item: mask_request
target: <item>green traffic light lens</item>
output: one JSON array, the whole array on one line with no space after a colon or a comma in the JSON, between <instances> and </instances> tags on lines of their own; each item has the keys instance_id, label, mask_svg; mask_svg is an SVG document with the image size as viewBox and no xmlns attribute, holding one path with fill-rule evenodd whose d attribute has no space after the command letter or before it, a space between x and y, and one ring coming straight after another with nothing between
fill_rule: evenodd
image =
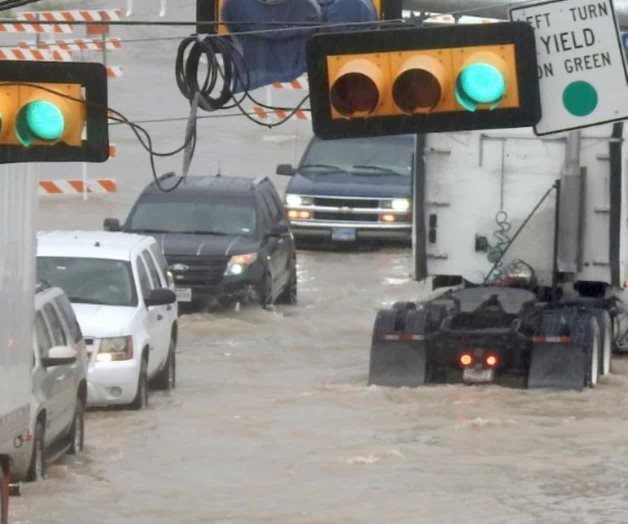
<instances>
[{"instance_id":1,"label":"green traffic light lens","mask_svg":"<svg viewBox=\"0 0 628 524\"><path fill-rule=\"evenodd\" d=\"M18 137L21 143L26 146L30 146L34 140L41 140L47 142L56 142L63 136L65 125L63 114L59 108L48 101L37 100L31 102L21 109L17 116L16 131Z\"/></svg>"},{"instance_id":2,"label":"green traffic light lens","mask_svg":"<svg viewBox=\"0 0 628 524\"><path fill-rule=\"evenodd\" d=\"M464 108L469 111L475 111L478 104L488 104L497 105L504 96L506 89L505 81L501 73L497 68L485 63L474 63L464 68L458 77L456 84L455 93L457 102Z\"/></svg>"}]
</instances>

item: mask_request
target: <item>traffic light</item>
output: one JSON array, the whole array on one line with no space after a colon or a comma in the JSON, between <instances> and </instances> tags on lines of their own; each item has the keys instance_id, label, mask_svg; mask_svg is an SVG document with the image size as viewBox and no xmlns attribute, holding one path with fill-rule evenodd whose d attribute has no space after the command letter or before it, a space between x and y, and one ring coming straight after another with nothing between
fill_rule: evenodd
<instances>
[{"instance_id":1,"label":"traffic light","mask_svg":"<svg viewBox=\"0 0 628 524\"><path fill-rule=\"evenodd\" d=\"M101 162L107 160L109 154L106 68L101 64L82 63L4 61L0 65L0 163L66 161Z\"/></svg>"},{"instance_id":2,"label":"traffic light","mask_svg":"<svg viewBox=\"0 0 628 524\"><path fill-rule=\"evenodd\" d=\"M534 31L531 25L521 22L491 24L461 25L432 28L417 28L319 34L309 39L307 47L308 75L314 134L322 138L332 138L530 126L539 121L541 113L539 98Z\"/></svg>"}]
</instances>

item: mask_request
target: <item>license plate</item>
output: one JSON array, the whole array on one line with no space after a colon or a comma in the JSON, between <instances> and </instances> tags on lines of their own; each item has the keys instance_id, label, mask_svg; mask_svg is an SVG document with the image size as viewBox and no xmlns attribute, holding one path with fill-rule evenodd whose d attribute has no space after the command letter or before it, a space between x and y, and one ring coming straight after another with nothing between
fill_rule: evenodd
<instances>
[{"instance_id":1,"label":"license plate","mask_svg":"<svg viewBox=\"0 0 628 524\"><path fill-rule=\"evenodd\" d=\"M356 241L356 230L353 228L332 228L332 240L341 241Z\"/></svg>"},{"instance_id":2,"label":"license plate","mask_svg":"<svg viewBox=\"0 0 628 524\"><path fill-rule=\"evenodd\" d=\"M465 368L463 372L463 381L471 383L488 383L493 381L494 375L494 369L483 369Z\"/></svg>"},{"instance_id":3,"label":"license plate","mask_svg":"<svg viewBox=\"0 0 628 524\"><path fill-rule=\"evenodd\" d=\"M175 292L176 294L177 300L180 302L190 302L192 298L192 292L191 288L176 288Z\"/></svg>"}]
</instances>

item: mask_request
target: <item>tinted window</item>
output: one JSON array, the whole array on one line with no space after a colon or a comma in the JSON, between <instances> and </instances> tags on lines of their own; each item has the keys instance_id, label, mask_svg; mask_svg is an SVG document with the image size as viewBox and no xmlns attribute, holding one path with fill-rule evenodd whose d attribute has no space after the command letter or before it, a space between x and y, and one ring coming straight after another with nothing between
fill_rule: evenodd
<instances>
[{"instance_id":1,"label":"tinted window","mask_svg":"<svg viewBox=\"0 0 628 524\"><path fill-rule=\"evenodd\" d=\"M67 345L67 341L61 321L55 309L49 302L43 307L43 311L51 331L54 346L63 346Z\"/></svg>"},{"instance_id":2,"label":"tinted window","mask_svg":"<svg viewBox=\"0 0 628 524\"><path fill-rule=\"evenodd\" d=\"M137 306L137 296L129 262L117 260L86 258L56 257L37 257L37 278L63 289L71 302L121 306Z\"/></svg>"},{"instance_id":3,"label":"tinted window","mask_svg":"<svg viewBox=\"0 0 628 524\"><path fill-rule=\"evenodd\" d=\"M272 222L271 219L271 213L269 207L269 205L260 193L258 196L259 218L261 230L266 231L269 229Z\"/></svg>"},{"instance_id":4,"label":"tinted window","mask_svg":"<svg viewBox=\"0 0 628 524\"><path fill-rule=\"evenodd\" d=\"M166 275L168 270L168 265L166 260L162 253L158 244L156 242L150 246L150 250L154 257L160 269L163 273L163 275Z\"/></svg>"},{"instance_id":5,"label":"tinted window","mask_svg":"<svg viewBox=\"0 0 628 524\"><path fill-rule=\"evenodd\" d=\"M378 174L376 170L361 169L354 166L377 166L392 170L396 173L409 176L412 172L411 168L414 151L414 135L402 135L400 136L376 137L353 139L327 140L313 139L300 165L302 171L307 172L306 165L321 164L335 166L350 172L358 172L366 174ZM312 167L311 169L324 172L321 168Z\"/></svg>"},{"instance_id":6,"label":"tinted window","mask_svg":"<svg viewBox=\"0 0 628 524\"><path fill-rule=\"evenodd\" d=\"M264 199L272 223L277 223L281 221L283 217L280 208L276 204L272 197L270 191L266 190L262 192L263 201Z\"/></svg>"},{"instance_id":7,"label":"tinted window","mask_svg":"<svg viewBox=\"0 0 628 524\"><path fill-rule=\"evenodd\" d=\"M73 341L76 343L80 342L82 338L82 333L71 305L68 299L65 295L61 295L54 300L64 320L70 331Z\"/></svg>"},{"instance_id":8,"label":"tinted window","mask_svg":"<svg viewBox=\"0 0 628 524\"><path fill-rule=\"evenodd\" d=\"M43 316L41 312L37 312L35 316L34 323L37 347L40 357L44 357L48 355L48 351L52 346L52 342L49 334L48 329L44 321Z\"/></svg>"},{"instance_id":9,"label":"tinted window","mask_svg":"<svg viewBox=\"0 0 628 524\"><path fill-rule=\"evenodd\" d=\"M143 253L144 262L145 261L153 283L153 288L160 288L164 284L161 280L158 269L148 251L146 249Z\"/></svg>"},{"instance_id":10,"label":"tinted window","mask_svg":"<svg viewBox=\"0 0 628 524\"><path fill-rule=\"evenodd\" d=\"M136 261L140 283L142 295L145 299L149 296L151 288L151 283L144 263L139 256Z\"/></svg>"},{"instance_id":11,"label":"tinted window","mask_svg":"<svg viewBox=\"0 0 628 524\"><path fill-rule=\"evenodd\" d=\"M246 198L236 199L230 198L197 202L181 201L152 202L150 201L140 202L134 210L128 221L128 228L133 231L141 231L171 233L185 233L256 236L256 218L253 200Z\"/></svg>"}]
</instances>

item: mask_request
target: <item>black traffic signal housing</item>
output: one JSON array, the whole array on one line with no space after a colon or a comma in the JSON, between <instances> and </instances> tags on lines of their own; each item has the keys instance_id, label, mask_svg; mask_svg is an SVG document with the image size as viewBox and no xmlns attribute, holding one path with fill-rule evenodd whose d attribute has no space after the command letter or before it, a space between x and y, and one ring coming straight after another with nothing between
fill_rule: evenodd
<instances>
[{"instance_id":1,"label":"black traffic signal housing","mask_svg":"<svg viewBox=\"0 0 628 524\"><path fill-rule=\"evenodd\" d=\"M532 126L539 121L541 114L537 73L534 29L523 21L489 24L459 25L429 28L401 28L350 33L324 33L315 35L307 42L308 77L314 134L323 139L431 132Z\"/></svg>"},{"instance_id":2,"label":"black traffic signal housing","mask_svg":"<svg viewBox=\"0 0 628 524\"><path fill-rule=\"evenodd\" d=\"M106 69L102 64L92 63L5 61L0 62L0 163L39 162L103 162L109 158L107 87Z\"/></svg>"}]
</instances>

